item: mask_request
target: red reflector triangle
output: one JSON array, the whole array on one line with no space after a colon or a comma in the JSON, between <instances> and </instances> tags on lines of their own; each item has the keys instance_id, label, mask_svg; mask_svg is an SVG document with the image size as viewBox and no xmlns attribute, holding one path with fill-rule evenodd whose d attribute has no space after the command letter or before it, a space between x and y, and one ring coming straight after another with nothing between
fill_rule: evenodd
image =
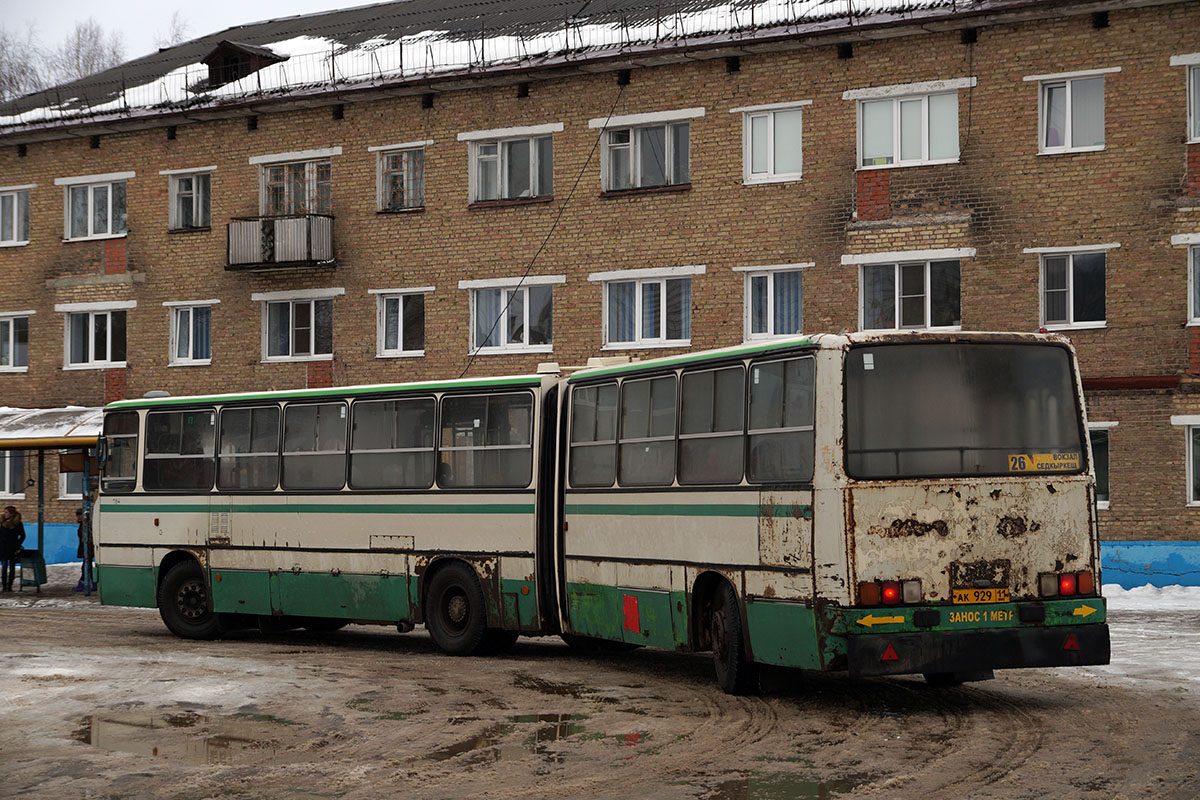
<instances>
[{"instance_id":1,"label":"red reflector triangle","mask_svg":"<svg viewBox=\"0 0 1200 800\"><path fill-rule=\"evenodd\" d=\"M1076 639L1073 634L1069 634L1063 646L1063 650L1079 651L1080 647Z\"/></svg>"},{"instance_id":2,"label":"red reflector triangle","mask_svg":"<svg viewBox=\"0 0 1200 800\"><path fill-rule=\"evenodd\" d=\"M893 646L889 643L881 657L881 661L898 661L899 657Z\"/></svg>"}]
</instances>

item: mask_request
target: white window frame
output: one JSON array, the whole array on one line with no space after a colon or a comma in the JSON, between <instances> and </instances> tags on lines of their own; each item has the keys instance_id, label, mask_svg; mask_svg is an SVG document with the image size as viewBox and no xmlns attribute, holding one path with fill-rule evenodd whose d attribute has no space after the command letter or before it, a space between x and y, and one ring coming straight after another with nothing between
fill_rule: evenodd
<instances>
[{"instance_id":1,"label":"white window frame","mask_svg":"<svg viewBox=\"0 0 1200 800\"><path fill-rule=\"evenodd\" d=\"M801 283L801 323L803 327L804 270L815 265L815 261L802 263L751 267L734 267L733 271L744 273L743 332L743 340L747 342L801 335L799 331L792 333L779 333L774 331L774 291L775 275L794 272L800 273ZM767 277L767 318L770 331L765 333L752 333L752 323L753 279Z\"/></svg>"},{"instance_id":2,"label":"white window frame","mask_svg":"<svg viewBox=\"0 0 1200 800\"><path fill-rule=\"evenodd\" d=\"M1193 302L1200 287L1200 247L1200 234L1177 236L1172 239L1173 244L1188 245L1186 251L1187 287L1187 326L1192 327L1200 326L1200 302L1196 303L1197 307L1193 307Z\"/></svg>"},{"instance_id":3,"label":"white window frame","mask_svg":"<svg viewBox=\"0 0 1200 800\"><path fill-rule=\"evenodd\" d=\"M933 258L931 259L905 259L893 261L860 263L858 280L859 290L858 309L859 313L858 330L863 331L890 331L913 330L944 331L962 331L961 319L962 313L961 302L962 261L958 259L960 289L959 306L960 325L936 326L930 324L932 316L931 265L938 262L958 260L953 258ZM865 328L865 268L889 266L893 269L894 294L893 305L893 326L882 328ZM917 326L902 326L902 267L923 265L924 306L923 313L924 324Z\"/></svg>"},{"instance_id":4,"label":"white window frame","mask_svg":"<svg viewBox=\"0 0 1200 800\"><path fill-rule=\"evenodd\" d=\"M129 204L128 181L137 176L135 171L54 179L54 185L64 187L64 228L63 241L69 242L78 241L123 238L127 237ZM88 200L87 219L87 235L71 237L71 206L70 201L71 189L86 188ZM107 186L108 218L108 230L100 233L93 231L93 209L95 189L101 186ZM114 217L112 212L113 184L125 184L126 210L126 231L112 232Z\"/></svg>"},{"instance_id":5,"label":"white window frame","mask_svg":"<svg viewBox=\"0 0 1200 800\"><path fill-rule=\"evenodd\" d=\"M1111 430L1118 426L1119 422L1115 421L1089 421L1087 427L1089 435L1089 450L1091 449L1090 436L1092 432L1101 430L1110 431L1109 440L1109 481L1108 493L1111 500L1097 500L1096 505L1098 510L1109 510L1111 505L1112 484L1111 475L1111 467L1112 463L1111 454ZM1095 467L1094 462L1092 466L1094 474Z\"/></svg>"},{"instance_id":6,"label":"white window frame","mask_svg":"<svg viewBox=\"0 0 1200 800\"><path fill-rule=\"evenodd\" d=\"M308 301L310 308L310 319L314 322L310 332L310 351L315 349L316 325L315 308L312 301L332 299L345 294L344 286L336 288L292 291L279 291L256 293L251 294L251 301L261 303L261 363L289 363L333 360L333 348L331 343L331 352L327 354L318 354L275 356L269 355L270 332L269 306L273 303L286 302L294 304ZM292 338L295 315L289 310L288 346L290 352L293 346ZM331 318L331 341L333 332Z\"/></svg>"},{"instance_id":7,"label":"white window frame","mask_svg":"<svg viewBox=\"0 0 1200 800\"><path fill-rule=\"evenodd\" d=\"M743 181L744 185L786 182L802 180L803 174L803 132L804 122L802 109L812 104L810 100L732 108L729 113L741 113L743 125ZM778 112L801 112L800 151L800 170L785 173L775 172L775 116ZM767 171L763 173L753 173L753 150L752 131L753 119L762 117L767 118Z\"/></svg>"},{"instance_id":8,"label":"white window frame","mask_svg":"<svg viewBox=\"0 0 1200 800\"><path fill-rule=\"evenodd\" d=\"M521 278L508 278L459 281L458 288L469 291L469 307L470 353L476 355L519 353L553 353L553 340L547 344L528 345L530 304L528 298L529 287L561 285L566 283L566 275L546 275ZM477 294L480 290L500 290L502 302L498 326L500 345L482 347L476 342ZM520 291L524 295L522 306L524 312L523 329L523 343L508 343L507 318L508 299L507 291ZM551 315L553 320L554 307L553 291L551 288Z\"/></svg>"},{"instance_id":9,"label":"white window frame","mask_svg":"<svg viewBox=\"0 0 1200 800\"><path fill-rule=\"evenodd\" d=\"M1105 137L1105 144L1075 147L1071 146L1072 130L1073 83L1077 80L1085 80L1121 72L1121 67L1109 68L1050 74L1030 75L1023 78L1024 82L1036 82L1038 86L1038 119L1037 138L1039 155L1085 152L1098 152L1106 149L1107 141L1107 80L1104 81L1102 96L1105 106L1101 122ZM1060 146L1047 146L1045 139L1046 127L1045 128L1046 97L1047 89L1054 85L1065 85L1066 91L1064 129L1064 144Z\"/></svg>"},{"instance_id":10,"label":"white window frame","mask_svg":"<svg viewBox=\"0 0 1200 800\"><path fill-rule=\"evenodd\" d=\"M106 327L108 336L106 350L112 354L112 331L111 314L116 311L128 311L136 307L136 301L117 301L113 302L56 304L55 312L64 314L63 370L86 370L120 368L127 366L127 361L94 360L94 339L95 319L101 316L109 317ZM70 353L71 315L88 313L88 349L89 357L87 361L78 363L70 363ZM129 316L126 312L126 351L128 354L128 334Z\"/></svg>"},{"instance_id":11,"label":"white window frame","mask_svg":"<svg viewBox=\"0 0 1200 800\"><path fill-rule=\"evenodd\" d=\"M313 160L263 163L259 169L259 212L261 216L279 216L332 215L332 161L327 158L318 158ZM274 168L284 168L284 191L285 207L291 195L289 188L290 174L288 168L296 164L304 164L305 210L283 210L277 214L271 213L269 209L267 172ZM330 208L325 211L319 210L319 175L318 166L322 162L330 165Z\"/></svg>"},{"instance_id":12,"label":"white window frame","mask_svg":"<svg viewBox=\"0 0 1200 800\"><path fill-rule=\"evenodd\" d=\"M0 451L0 500L8 501L11 500L25 500L25 492L15 493L9 493L8 489L11 479L10 470L13 459L10 457L16 452L21 452L23 460L26 453L31 452L26 450L16 451L11 450L9 451Z\"/></svg>"},{"instance_id":13,"label":"white window frame","mask_svg":"<svg viewBox=\"0 0 1200 800\"><path fill-rule=\"evenodd\" d=\"M958 154L951 158L931 159L929 155L930 126L929 121L929 99L934 96L955 96L957 101L957 91L905 95L887 98L872 98L859 100L857 104L857 162L859 171L916 166L959 163L961 153L961 145L958 149ZM865 103L884 102L892 102L892 145L893 159L891 164L863 165L863 108ZM901 128L901 103L920 101L922 126L921 135L921 157L914 159L903 159L902 155ZM957 142L959 132L955 130L955 137ZM955 119L957 125L959 116L956 112Z\"/></svg>"},{"instance_id":14,"label":"white window frame","mask_svg":"<svg viewBox=\"0 0 1200 800\"><path fill-rule=\"evenodd\" d=\"M681 339L667 339L659 337L646 337L642 329L642 285L649 283L661 283L660 301L663 305L659 316L661 333L665 336L666 324L666 279L689 278L706 273L706 265L688 265L673 267L607 271L588 274L588 281L602 283L602 350L618 350L691 347L691 326L689 322L689 337ZM634 315L637 333L633 341L626 342L610 342L608 328L609 290L612 283L636 282ZM689 291L690 297L694 298L694 293Z\"/></svg>"},{"instance_id":15,"label":"white window frame","mask_svg":"<svg viewBox=\"0 0 1200 800\"><path fill-rule=\"evenodd\" d=\"M425 206L425 153L428 146L433 144L433 140L421 140L410 142L368 147L367 151L376 153L376 210L381 213L401 213L422 210ZM403 155L420 153L422 162L421 171L421 191L420 202L400 208L388 208L385 201L386 188L385 183L385 162L388 157L394 155Z\"/></svg>"},{"instance_id":16,"label":"white window frame","mask_svg":"<svg viewBox=\"0 0 1200 800\"><path fill-rule=\"evenodd\" d=\"M1186 86L1185 90L1187 98L1187 132L1186 139L1188 144L1200 143L1200 52L1171 56L1169 62L1171 66L1180 66L1184 67Z\"/></svg>"},{"instance_id":17,"label":"white window frame","mask_svg":"<svg viewBox=\"0 0 1200 800\"><path fill-rule=\"evenodd\" d=\"M562 123L548 123L540 125L462 132L457 135L458 141L469 143L469 202L509 202L553 197L553 135L565 129ZM529 184L531 193L537 187L539 167L537 141L546 137L551 137L551 191L543 194L532 194L522 197L510 197L507 184L506 153L505 145L520 141L529 141L530 167ZM479 174L481 164L485 159L496 163L498 196L494 198L481 198ZM496 153L482 154L482 148L495 146Z\"/></svg>"},{"instance_id":18,"label":"white window frame","mask_svg":"<svg viewBox=\"0 0 1200 800\"><path fill-rule=\"evenodd\" d=\"M1193 474L1193 458L1192 433L1193 429L1200 428L1200 415L1192 415L1174 415L1170 417L1170 425L1178 427L1183 427L1185 435L1185 473L1186 479L1185 494L1187 507L1200 508L1200 497L1192 498Z\"/></svg>"},{"instance_id":19,"label":"white window frame","mask_svg":"<svg viewBox=\"0 0 1200 800\"><path fill-rule=\"evenodd\" d=\"M170 170L160 170L158 174L168 176L168 229L174 231L182 231L205 230L211 228L211 173L217 169L216 165L186 169ZM208 214L209 221L207 225L180 226L177 204L178 192L178 181L183 178L193 178L193 219L199 219L199 194L195 191L196 184L195 180L202 176L207 177L209 184L208 199L209 203Z\"/></svg>"},{"instance_id":20,"label":"white window frame","mask_svg":"<svg viewBox=\"0 0 1200 800\"><path fill-rule=\"evenodd\" d=\"M1039 255L1038 285L1039 289L1039 317L1040 327L1050 331L1069 330L1102 329L1107 327L1107 315L1108 311L1107 292L1109 266L1107 256L1107 251L1121 247L1119 242L1099 245L1055 248L1025 248L1022 253ZM1074 273L1073 264L1075 255L1087 255L1103 253L1105 257L1105 320L1074 322ZM1067 268L1067 311L1070 317L1069 321L1065 323L1056 322L1050 323L1046 322L1045 269L1046 258L1067 257L1068 261Z\"/></svg>"},{"instance_id":21,"label":"white window frame","mask_svg":"<svg viewBox=\"0 0 1200 800\"><path fill-rule=\"evenodd\" d=\"M29 237L19 238L23 228L27 233L30 229L29 210L29 190L36 188L36 184L27 184L18 186L0 187L0 198L7 196L12 197L12 217L11 221L14 237L9 240L0 239L0 247L16 247L29 245ZM22 227L20 212L21 205L20 198L21 194L25 195L25 206L26 214L25 223Z\"/></svg>"},{"instance_id":22,"label":"white window frame","mask_svg":"<svg viewBox=\"0 0 1200 800\"><path fill-rule=\"evenodd\" d=\"M169 351L168 366L199 366L211 364L212 338L212 324L211 307L221 303L219 299L209 299L197 301L169 301L162 304L169 309ZM191 319L195 309L205 307L210 308L209 324L210 357L203 359L197 359L190 356L182 358L177 356L177 348L179 333L179 313L183 311L189 311L188 337L189 343L188 351L190 355L195 350L192 341L192 330Z\"/></svg>"},{"instance_id":23,"label":"white window frame","mask_svg":"<svg viewBox=\"0 0 1200 800\"><path fill-rule=\"evenodd\" d=\"M10 355L15 353L15 319L27 319L27 343L29 334L28 327L28 320L37 312L33 310L26 310L14 312L0 312L0 321L9 321L8 332L8 347ZM28 372L28 363L19 366L0 364L0 373L23 373Z\"/></svg>"},{"instance_id":24,"label":"white window frame","mask_svg":"<svg viewBox=\"0 0 1200 800\"><path fill-rule=\"evenodd\" d=\"M403 298L407 296L432 293L436 290L433 286L402 289L378 289L368 290L368 294L376 295L376 358L400 358L423 357L426 349L403 349L404 309ZM386 348L386 302L392 299L398 300L397 322L398 326L397 341L400 347L393 349ZM428 319L428 302L425 306L425 318Z\"/></svg>"},{"instance_id":25,"label":"white window frame","mask_svg":"<svg viewBox=\"0 0 1200 800\"><path fill-rule=\"evenodd\" d=\"M601 147L601 179L602 191L634 191L644 189L659 189L691 185L691 141L690 120L706 115L703 106L664 112L651 112L590 119L588 124L590 129L603 129L603 139ZM639 137L635 134L638 130L653 127L664 127L664 154L666 183L662 186L644 187L640 185L640 152ZM630 187L615 189L610 186L610 133L627 129L630 133ZM687 182L674 182L673 177L673 141L669 130L672 124L689 123L688 152L688 166L689 176Z\"/></svg>"}]
</instances>

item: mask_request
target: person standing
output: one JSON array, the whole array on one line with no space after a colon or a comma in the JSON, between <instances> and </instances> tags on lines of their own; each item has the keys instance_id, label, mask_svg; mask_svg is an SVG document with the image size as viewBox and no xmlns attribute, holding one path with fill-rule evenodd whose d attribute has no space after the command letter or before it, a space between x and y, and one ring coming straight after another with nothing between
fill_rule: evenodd
<instances>
[{"instance_id":1,"label":"person standing","mask_svg":"<svg viewBox=\"0 0 1200 800\"><path fill-rule=\"evenodd\" d=\"M0 575L3 592L11 592L15 576L16 566L16 557L25 539L25 532L20 514L14 506L8 505L0 513Z\"/></svg>"},{"instance_id":2,"label":"person standing","mask_svg":"<svg viewBox=\"0 0 1200 800\"><path fill-rule=\"evenodd\" d=\"M78 540L77 557L81 559L81 568L80 579L73 591L80 592L85 591L85 583L88 579L89 572L94 576L94 567L89 571L89 567L94 560L94 544L91 536L90 525L85 526L89 529L85 532L84 510L78 507L75 512L77 523L77 534ZM96 584L94 577L90 582L90 591L95 591Z\"/></svg>"}]
</instances>

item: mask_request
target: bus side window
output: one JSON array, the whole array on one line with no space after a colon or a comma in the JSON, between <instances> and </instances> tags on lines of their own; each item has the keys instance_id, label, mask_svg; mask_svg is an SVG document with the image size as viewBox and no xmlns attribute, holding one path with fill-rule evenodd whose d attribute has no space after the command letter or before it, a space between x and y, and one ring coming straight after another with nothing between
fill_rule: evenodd
<instances>
[{"instance_id":1,"label":"bus side window","mask_svg":"<svg viewBox=\"0 0 1200 800\"><path fill-rule=\"evenodd\" d=\"M532 478L532 395L527 392L463 396L444 396L442 400L440 460L437 478L439 486L449 488L480 487L527 488Z\"/></svg>"},{"instance_id":2,"label":"bus side window","mask_svg":"<svg viewBox=\"0 0 1200 800\"><path fill-rule=\"evenodd\" d=\"M597 386L575 387L572 394L570 465L570 481L572 486L585 487L611 487L616 479L616 457L617 383L608 383Z\"/></svg>"},{"instance_id":3,"label":"bus side window","mask_svg":"<svg viewBox=\"0 0 1200 800\"><path fill-rule=\"evenodd\" d=\"M624 381L621 386L621 423L619 453L619 478L622 486L651 485L671 485L675 475L675 443L677 380L674 374L655 378Z\"/></svg>"},{"instance_id":4,"label":"bus side window","mask_svg":"<svg viewBox=\"0 0 1200 800\"><path fill-rule=\"evenodd\" d=\"M278 481L279 461L279 406L251 408L225 408L220 413L220 434L218 488L224 490L275 490Z\"/></svg>"},{"instance_id":5,"label":"bus side window","mask_svg":"<svg viewBox=\"0 0 1200 800\"><path fill-rule=\"evenodd\" d=\"M347 426L347 409L345 404L338 402L317 404L289 404L284 411L284 436L281 483L284 489L341 489L345 482Z\"/></svg>"},{"instance_id":6,"label":"bus side window","mask_svg":"<svg viewBox=\"0 0 1200 800\"><path fill-rule=\"evenodd\" d=\"M138 415L135 411L110 413L104 417L104 434L107 446L107 454L101 480L103 492L110 493L132 492L135 487L138 441Z\"/></svg>"},{"instance_id":7,"label":"bus side window","mask_svg":"<svg viewBox=\"0 0 1200 800\"><path fill-rule=\"evenodd\" d=\"M212 489L215 473L215 457L216 411L211 409L178 411L152 411L147 414L144 489L151 491L166 491L179 490L207 492Z\"/></svg>"},{"instance_id":8,"label":"bus side window","mask_svg":"<svg viewBox=\"0 0 1200 800\"><path fill-rule=\"evenodd\" d=\"M350 485L356 489L430 488L434 478L434 419L435 399L431 397L416 398L379 401L358 401L353 406L350 465Z\"/></svg>"},{"instance_id":9,"label":"bus side window","mask_svg":"<svg viewBox=\"0 0 1200 800\"><path fill-rule=\"evenodd\" d=\"M679 465L679 483L684 484L735 484L740 482L743 474L745 400L744 369L740 366L686 373L682 378Z\"/></svg>"},{"instance_id":10,"label":"bus side window","mask_svg":"<svg viewBox=\"0 0 1200 800\"><path fill-rule=\"evenodd\" d=\"M811 356L777 361L756 363L751 366L748 479L753 482L798 482L811 481L814 467L814 427L815 405L814 360Z\"/></svg>"}]
</instances>

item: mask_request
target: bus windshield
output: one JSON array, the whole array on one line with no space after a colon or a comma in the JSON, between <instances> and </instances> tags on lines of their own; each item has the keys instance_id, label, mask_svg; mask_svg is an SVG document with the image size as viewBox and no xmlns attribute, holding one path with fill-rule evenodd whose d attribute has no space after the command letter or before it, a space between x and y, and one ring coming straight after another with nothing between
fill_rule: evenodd
<instances>
[{"instance_id":1,"label":"bus windshield","mask_svg":"<svg viewBox=\"0 0 1200 800\"><path fill-rule=\"evenodd\" d=\"M850 349L845 364L846 469L850 477L876 479L1082 472L1084 467L1081 421L1069 351L1065 347L1021 344L948 343L934 344L867 345Z\"/></svg>"}]
</instances>

